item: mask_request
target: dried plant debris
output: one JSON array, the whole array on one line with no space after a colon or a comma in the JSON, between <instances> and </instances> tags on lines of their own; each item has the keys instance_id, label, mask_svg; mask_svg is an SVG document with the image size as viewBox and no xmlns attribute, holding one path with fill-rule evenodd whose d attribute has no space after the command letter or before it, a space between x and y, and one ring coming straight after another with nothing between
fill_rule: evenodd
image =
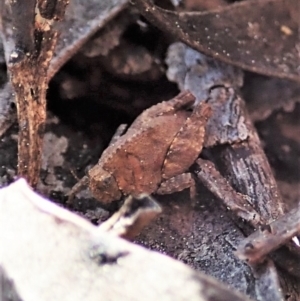
<instances>
[{"instance_id":1,"label":"dried plant debris","mask_svg":"<svg viewBox=\"0 0 300 301\"><path fill-rule=\"evenodd\" d=\"M67 65L58 75L54 80L55 85L59 85L59 92L62 99L79 101L79 99L87 98L95 103L105 107L109 107L116 111L125 114L131 118L130 122L145 109L154 104L168 97L175 96L174 92L163 95L171 88L175 88L164 78L165 68L163 62L163 58L167 42L158 30L146 23L140 20L135 10L124 10L120 15L113 19L91 39ZM77 74L73 72L77 69Z\"/></svg>"},{"instance_id":2,"label":"dried plant debris","mask_svg":"<svg viewBox=\"0 0 300 301\"><path fill-rule=\"evenodd\" d=\"M254 136L249 142L231 146L216 153L215 155L223 159L222 163L219 159L219 168L223 168L223 174L225 173L232 186L239 192L249 196L254 207L269 224L271 222L282 215L284 204L270 167L263 151L259 143L258 138ZM299 266L300 258L300 249L288 250L284 247L277 251L276 264L286 270L292 272L294 276L300 277L299 269L295 269L295 266Z\"/></svg>"},{"instance_id":3,"label":"dried plant debris","mask_svg":"<svg viewBox=\"0 0 300 301\"><path fill-rule=\"evenodd\" d=\"M57 29L60 33L60 39L55 51L54 57L50 66L48 73L50 80L53 76L62 66L69 59L87 42L90 37L94 34L117 14L124 9L128 2L127 0L100 0L102 1L93 0L85 1L79 0L70 1L69 9L68 7L64 21L63 23L57 24Z\"/></svg>"},{"instance_id":4,"label":"dried plant debris","mask_svg":"<svg viewBox=\"0 0 300 301\"><path fill-rule=\"evenodd\" d=\"M103 141L94 137L87 137L82 133L68 127L59 119L48 112L48 116L45 129L45 134L43 142L43 149L42 162L39 182L36 189L45 196L49 196L64 205L66 200L65 195L76 181L76 176L81 176L84 171L81 167L85 168L90 164L95 164L97 161L97 157L103 149ZM12 182L17 175L16 165L17 157L17 126L15 123L5 134L1 139L0 172L0 186L6 185ZM81 194L80 201L74 203L73 211L79 211L83 216L89 210L96 210L99 203L93 200L91 196L85 196L84 201ZM96 218L89 214L91 220L96 221Z\"/></svg>"},{"instance_id":5,"label":"dried plant debris","mask_svg":"<svg viewBox=\"0 0 300 301\"><path fill-rule=\"evenodd\" d=\"M289 24L282 26L270 22L278 16L269 17L262 9L265 19L257 23L242 24L248 16L252 18L266 2L271 9L282 1L256 1L250 13L247 1L231 5L224 1L156 1L164 10L154 5L156 17L168 15L165 34L137 14L139 4L127 6L128 1L74 1L68 6L66 19L54 25L61 35L47 74L47 84L65 62L70 60L51 82L48 97L50 110L60 115L61 120L51 116L47 118L41 173L37 189L65 207L65 194L76 181L76 177L81 176L95 164L119 123L131 123L144 109L178 94L178 90L190 90L196 97L195 106L184 112L188 115L205 101L213 111L205 126L204 150L189 171L191 176L186 183L196 182L197 194L191 199L187 191L158 197L160 206L147 197L140 200L130 196L114 215L118 202L103 210L88 189L80 193L69 208L112 234L132 239L153 217L157 216L137 238L137 242L181 260L194 268L214 277L255 300L299 300L299 249L293 241L272 232L272 237L259 236L266 225L281 221L284 208L292 209L299 199L299 172L298 163L299 83L284 79L269 78L241 70L225 63L228 52L224 54L216 43L218 36L224 37L226 25L238 35L246 29L247 33L242 37L226 39L230 47L240 41L247 41L239 48L249 52L245 57L229 57L239 66L255 56L257 49L251 49L255 34L263 34L266 30L271 37L278 30L279 49L265 49L269 51L286 51L286 46L294 37ZM15 174L17 126L9 127L14 115L12 91L6 84L1 92L5 99L0 105L0 130L3 123L4 134L1 141L0 172L1 185L11 182ZM214 47L209 50L207 38L193 49L181 43L174 43L165 51L174 40L170 34L178 29L174 25L171 31L167 28L174 20L180 22L195 14L185 12L192 7L196 10L217 9L213 11L199 13L197 27L203 18L214 22L200 27L200 36L208 29ZM107 247L102 236L100 242L92 243L81 252L71 242L66 252L68 257L78 250L99 267L120 268L130 255L127 249ZM263 246L263 262L248 265L233 254L252 235L258 235L258 243ZM159 281L160 269L155 266L150 270L142 259L135 270L131 261L126 270L126 281L132 286L141 269ZM1 31L7 61L14 48L11 22L7 13L3 19L6 25ZM103 277L95 276L96 281L107 281L98 291L112 293L116 292L110 271ZM59 219L55 212L55 229L52 238L56 237L67 224L64 219ZM280 59L271 63L272 71L262 64L263 74L272 74L283 66ZM271 171L252 121L263 120L256 125L273 169ZM201 46L213 55L217 51L221 59L216 61L196 51ZM77 273L70 286L86 279L86 269L79 269L84 275ZM21 225L27 233L30 225L23 215L14 226ZM173 300L186 293L169 287ZM254 70L263 59L268 59L261 50L259 60L248 68ZM15 275L4 266L7 278L15 282ZM176 286L186 288L194 284L190 279ZM62 260L57 273L64 274L66 261ZM181 26L190 41L192 26L188 28ZM175 272L164 272L163 285ZM69 236L62 239L66 243L73 239L74 227ZM152 158L153 142L148 148L147 157ZM174 183L170 182L163 189L173 191ZM261 38L256 40L257 46L268 45ZM49 210L44 207L42 216L50 218ZM148 277L144 282L157 291ZM266 28L258 27L267 20L271 23ZM68 286L68 276L58 283ZM27 259L23 257L23 267L28 271ZM123 286L117 298L124 300ZM134 292L141 296L136 280ZM43 235L49 231L43 220ZM184 130L180 133L191 142L186 134L190 132ZM123 127L117 136L127 135ZM31 253L30 260L42 257ZM45 11L41 2L40 14L44 16ZM140 152L143 143L137 140ZM271 249L266 245L271 237ZM90 239L85 237L81 247ZM242 10L246 18L239 18ZM181 164L185 156L178 156ZM273 172L279 185L280 193L274 178ZM162 293L155 297L163 300ZM218 13L220 21L213 17ZM284 244L275 250L277 244ZM288 7L290 0L283 4ZM95 282L89 281L90 288ZM98 238L100 228L96 228ZM113 143L118 144L118 138Z\"/></svg>"},{"instance_id":6,"label":"dried plant debris","mask_svg":"<svg viewBox=\"0 0 300 301\"><path fill-rule=\"evenodd\" d=\"M210 147L221 144L227 146L224 150L232 145L232 148L239 148L244 144L246 149L248 141L255 140L255 152L259 152L261 156L261 163L265 161L268 167L267 159L264 154L257 137L256 131L247 113L243 99L238 94L238 89L242 81L235 78L242 78L241 71L237 70L236 77L232 76L234 70L229 66L223 63L219 64L218 63L212 64L213 61L209 58L192 50L187 46L183 44L174 44L169 48L173 51L168 52L167 62L172 70L172 75L171 79L176 81L181 89L190 90L198 100L204 99L208 96L208 102L212 107L213 114L208 122L206 131L205 146ZM282 203L279 199L279 193L275 191L273 202L278 211L274 217L282 214ZM176 69L173 64L173 57L179 54L183 58L180 66ZM268 174L268 178L272 173L269 166L268 170L262 173ZM271 187L276 187L276 183L273 178ZM273 205L266 211L272 212ZM203 78L204 69L207 75ZM187 60L183 59L186 57L190 58ZM186 65L187 61L191 65ZM256 156L254 160L259 160ZM258 163L253 163L255 167ZM177 50L176 55L173 52ZM198 60L201 55L202 59Z\"/></svg>"},{"instance_id":7,"label":"dried plant debris","mask_svg":"<svg viewBox=\"0 0 300 301\"><path fill-rule=\"evenodd\" d=\"M242 70L212 59L194 50L182 43L174 43L169 48L167 53L166 62L168 65L167 75L169 80L176 82L181 90L189 90L194 94L198 102L208 99L208 101L212 108L213 113L207 124L206 131L205 145L206 147L218 144L224 144L246 140L249 135L249 130L250 126L241 115L241 111L244 105L242 100L238 95L235 90L242 86L243 82L243 74ZM223 97L223 101L219 100ZM224 89L219 88L224 87Z\"/></svg>"},{"instance_id":8,"label":"dried plant debris","mask_svg":"<svg viewBox=\"0 0 300 301\"><path fill-rule=\"evenodd\" d=\"M197 270L214 277L243 293L256 300L282 300L282 293L291 293L291 289L282 291L279 283L278 272L275 268L271 271L269 266L262 268L259 272L254 275L254 270L235 257L233 252L237 249L238 243L245 238L242 232L228 216L224 209L219 206L219 202L205 188L198 186L198 195L192 204L186 193L175 194L158 198L163 209L163 211L154 222L141 233L137 240L137 242L149 248L171 256L182 261ZM269 298L265 291L268 286L270 296L278 296L273 299ZM293 283L289 276L285 276L286 281ZM266 277L266 275L274 275L271 277Z\"/></svg>"},{"instance_id":9,"label":"dried plant debris","mask_svg":"<svg viewBox=\"0 0 300 301\"><path fill-rule=\"evenodd\" d=\"M208 103L213 107L213 115L208 121L204 146L209 147L220 144L225 145L221 148L212 148L209 157L214 161L234 190L228 188L228 183L222 179L218 180L219 185L216 191L214 181L209 173L201 173L201 163L198 169L198 177L208 187L213 187L212 191L218 198L223 195L224 205L228 206L226 199L231 198L236 190L235 202L237 207L240 207L240 193L246 196L251 205L258 214L251 217L251 210L246 218L250 224L258 226L260 222L269 223L283 214L283 202L270 166L262 148L257 134L247 113L244 102L238 95L238 89L235 78L231 76L232 72L232 67L217 63L209 64L211 60L184 45L178 43L171 46L166 59L170 67L169 77L177 82L181 89L188 89L193 92L198 100L210 93ZM181 63L176 70L174 62L178 56L182 58ZM207 77L202 77L203 69L207 72ZM281 266L286 254L278 262ZM291 263L285 267L290 271ZM216 170L213 176L220 176ZM245 226L245 234L250 232ZM209 82L206 78L210 79L211 87L209 89ZM297 251L295 257L299 256L300 252ZM230 89L230 78L233 83ZM244 202L245 208L250 205ZM236 207L229 205L235 211ZM297 265L298 258L293 264ZM237 213L243 215L238 209ZM288 257L285 261L287 264Z\"/></svg>"},{"instance_id":10,"label":"dried plant debris","mask_svg":"<svg viewBox=\"0 0 300 301\"><path fill-rule=\"evenodd\" d=\"M290 241L294 236L296 240L298 246L300 249L300 245L297 236L300 232L300 208L299 206L268 225L262 227L257 231L252 234L243 241L240 244L236 252L237 256L241 259L246 261L252 263L263 261L266 255L280 247L282 245ZM294 266L295 269L300 269L300 266Z\"/></svg>"},{"instance_id":11,"label":"dried plant debris","mask_svg":"<svg viewBox=\"0 0 300 301\"><path fill-rule=\"evenodd\" d=\"M136 197L129 196L125 201L121 208L111 217L106 221L102 223L99 227L102 230L118 236L123 238L132 239L138 235L144 227L150 223L157 215L161 213L161 208L157 202L150 196L145 194L142 194Z\"/></svg>"},{"instance_id":12,"label":"dried plant debris","mask_svg":"<svg viewBox=\"0 0 300 301\"><path fill-rule=\"evenodd\" d=\"M298 67L300 62L299 51L299 0L271 0L265 1L259 0L237 3L211 11L203 12L175 12L163 9L153 4L153 0L135 0L135 5L139 8L141 13L155 25L178 38L197 50L215 58L250 71L268 75L300 81L300 72Z\"/></svg>"},{"instance_id":13,"label":"dried plant debris","mask_svg":"<svg viewBox=\"0 0 300 301\"><path fill-rule=\"evenodd\" d=\"M16 288L18 296L23 300L82 300L83 297L89 300L98 300L102 298L113 300L133 300L143 298L143 300L174 300L229 301L250 300L244 295L234 292L210 277L201 273L194 271L188 267L168 257L132 244L103 231L72 213L59 207L35 194L26 184L23 179L0 191L0 227L8 230L0 232L0 259L1 271L5 270L5 275ZM6 292L1 291L1 299ZM10 239L17 236L19 239Z\"/></svg>"},{"instance_id":14,"label":"dried plant debris","mask_svg":"<svg viewBox=\"0 0 300 301\"><path fill-rule=\"evenodd\" d=\"M251 224L255 228L266 223L264 221L261 217L254 209L251 204L249 197L240 193L236 192L232 187L227 181L219 172L211 161L205 160L200 158L196 160L197 167L196 171L197 176L206 187L224 203L224 207L234 214L233 218L238 217Z\"/></svg>"},{"instance_id":15,"label":"dried plant debris","mask_svg":"<svg viewBox=\"0 0 300 301\"><path fill-rule=\"evenodd\" d=\"M53 5L52 1L37 2L32 0L30 1L18 1L2 4L2 15L5 11L12 22L3 22L2 26L4 27L12 25L13 31L11 36L14 46L9 55L8 67L10 72L11 82L15 92L19 126L18 159L18 174L27 178L29 182L32 186L36 186L38 181L41 162L41 152L46 116L46 106L47 72L56 42L57 32L52 29L52 21L57 20L63 17L67 1L62 1ZM3 31L8 32L9 28Z\"/></svg>"},{"instance_id":16,"label":"dried plant debris","mask_svg":"<svg viewBox=\"0 0 300 301\"><path fill-rule=\"evenodd\" d=\"M100 2L93 0L88 1L74 0L67 6L65 18L58 23L54 23L53 26L59 31L59 35L54 55L51 61L47 75L48 81L50 81L56 72L86 43L91 36L113 18L118 13L126 7L127 0L103 1ZM5 25L4 27L2 23L1 34L7 62L9 61L9 57L14 43L12 33L12 21L9 17L9 14L5 15L6 8L4 6L2 9L3 14L2 21Z\"/></svg>"},{"instance_id":17,"label":"dried plant debris","mask_svg":"<svg viewBox=\"0 0 300 301\"><path fill-rule=\"evenodd\" d=\"M205 55L191 48L185 44L180 42L177 42L170 45L167 51L166 60L168 67L166 74L169 80L177 83L180 89L181 90L188 89L194 93L198 101L208 98L211 87L221 85L227 87L240 88L243 84L243 71L240 69L208 57Z\"/></svg>"},{"instance_id":18,"label":"dried plant debris","mask_svg":"<svg viewBox=\"0 0 300 301\"><path fill-rule=\"evenodd\" d=\"M37 83L41 90L39 93L44 94L47 87L46 83L50 80L57 71L79 48L91 35L125 7L127 1L103 2L99 3L96 1L88 3L82 3L79 1L72 1L71 6L68 10L67 19L59 26L60 37L58 43L58 47L54 55L54 59L49 63L50 57L47 58L49 67L44 65L45 74L38 77L44 82ZM20 153L19 157L23 163L19 164L19 168L24 170L29 166L32 171L32 184L35 185L38 177L33 175L39 172L38 154L41 150L41 137L32 138L35 142L29 142L25 139L19 138L24 141L23 146L25 154L30 148L37 156L34 161L37 165L26 162L28 158ZM4 6L2 10L3 13L2 28L1 32L3 37L7 63L9 63L11 53L14 51L13 47L15 38L11 29L14 25L15 20L9 18L10 14L4 15L8 8ZM37 124L42 124L45 120L45 100L42 101L43 97L35 95L36 98L39 98L40 108L28 108L27 113L35 114L35 118L36 128L33 127L30 131L33 136L35 131L39 128ZM7 129L15 120L13 111L7 109L7 106L1 104L1 110L5 110L3 117L0 124L0 134L3 134ZM40 6L41 13L47 17L47 6L44 1ZM42 18L38 20L43 23L45 35L49 35L48 27L50 23L44 22ZM61 1L60 7L55 7L59 14L51 17L58 18L64 8ZM9 84L2 93L11 95L13 92ZM15 79L16 85L20 81L16 76ZM45 48L41 53L48 55ZM52 48L55 43L54 38L51 42ZM28 62L28 66L32 64L26 55ZM7 102L13 103L12 98ZM83 30L77 30L81 26ZM30 28L30 24L25 28ZM39 60L43 60L42 55ZM27 76L27 82L30 77ZM42 127L39 132L42 133ZM45 40L51 40L50 38ZM39 65L37 61L38 69ZM34 151L33 149L39 149Z\"/></svg>"}]
</instances>

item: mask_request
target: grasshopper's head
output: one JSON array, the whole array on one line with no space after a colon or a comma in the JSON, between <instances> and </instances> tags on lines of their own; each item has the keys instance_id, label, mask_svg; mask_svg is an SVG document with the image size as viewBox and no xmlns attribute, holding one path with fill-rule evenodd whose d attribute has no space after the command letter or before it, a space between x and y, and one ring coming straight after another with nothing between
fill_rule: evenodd
<instances>
[{"instance_id":1,"label":"grasshopper's head","mask_svg":"<svg viewBox=\"0 0 300 301\"><path fill-rule=\"evenodd\" d=\"M121 198L122 194L113 175L110 173L106 171L98 165L95 165L89 172L90 186L89 186L92 193L95 198L101 202L106 203L108 203Z\"/></svg>"}]
</instances>

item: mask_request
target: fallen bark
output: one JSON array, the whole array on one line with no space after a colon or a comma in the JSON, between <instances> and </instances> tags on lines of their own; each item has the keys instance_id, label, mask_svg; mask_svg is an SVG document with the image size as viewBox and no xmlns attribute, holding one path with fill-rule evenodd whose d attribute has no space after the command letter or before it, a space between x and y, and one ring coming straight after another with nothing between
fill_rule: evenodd
<instances>
[{"instance_id":1,"label":"fallen bark","mask_svg":"<svg viewBox=\"0 0 300 301\"><path fill-rule=\"evenodd\" d=\"M259 138L246 110L244 101L239 95L238 91L243 82L237 79L242 76L239 70L234 71L231 66L227 66L219 62L214 62L210 59L180 43L175 43L169 49L167 60L169 66L168 75L169 79L177 82L181 90L190 90L196 97L198 101L208 98L208 102L212 107L214 116L209 120L206 130L206 140L205 145L208 149L201 155L208 159L212 160L225 179L218 179L218 192L215 188L211 191L227 206L226 199L235 202L237 207L230 205L234 210L241 205L241 194L246 196L248 204L244 203L245 207L250 203L259 216L255 216L260 222L252 222L250 210L248 216L239 215L257 227L261 222L268 223L283 215L283 202L270 166L260 143ZM298 277L299 256L299 250L290 248L284 252L278 250L272 258L276 259L276 263ZM244 223L237 223L238 228L246 235L251 233L249 227ZM205 186L209 188L216 185L210 174L204 181ZM201 172L201 163L195 171ZM236 238L232 244L236 248ZM231 199L235 193L237 199ZM227 188L230 184L234 190ZM292 251L294 256L288 256ZM276 291L276 285L274 281L274 288ZM176 63L181 60L181 64Z\"/></svg>"}]
</instances>

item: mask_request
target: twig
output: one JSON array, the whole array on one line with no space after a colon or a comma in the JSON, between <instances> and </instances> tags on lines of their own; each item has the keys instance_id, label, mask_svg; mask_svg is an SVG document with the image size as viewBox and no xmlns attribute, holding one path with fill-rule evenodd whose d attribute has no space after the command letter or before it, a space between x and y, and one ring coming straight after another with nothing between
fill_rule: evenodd
<instances>
[{"instance_id":1,"label":"twig","mask_svg":"<svg viewBox=\"0 0 300 301\"><path fill-rule=\"evenodd\" d=\"M154 219L161 212L161 208L158 204L153 198L145 194L143 194L138 197L133 197L131 196L126 199L122 207L109 219L100 225L99 228L113 234L124 238L131 239L138 235L142 229Z\"/></svg>"},{"instance_id":2,"label":"twig","mask_svg":"<svg viewBox=\"0 0 300 301\"><path fill-rule=\"evenodd\" d=\"M52 0L44 1L27 0L25 1L17 0L6 4L9 8L11 12L12 23L14 31L14 46L9 56L9 60L8 67L10 72L12 84L16 94L16 102L18 114L19 128L18 153L18 174L25 177L32 186L36 185L38 180L41 163L41 153L46 116L46 91L48 86L47 81L47 73L56 43L57 33L52 27L52 22L61 18L64 14L65 8L68 2L67 0L57 2Z\"/></svg>"},{"instance_id":3,"label":"twig","mask_svg":"<svg viewBox=\"0 0 300 301\"><path fill-rule=\"evenodd\" d=\"M279 218L275 221L261 228L243 240L240 244L237 249L236 254L241 260L244 260L250 263L254 263L263 261L266 255L275 250L289 241L296 235L300 233L300 207L297 207L290 212Z\"/></svg>"}]
</instances>

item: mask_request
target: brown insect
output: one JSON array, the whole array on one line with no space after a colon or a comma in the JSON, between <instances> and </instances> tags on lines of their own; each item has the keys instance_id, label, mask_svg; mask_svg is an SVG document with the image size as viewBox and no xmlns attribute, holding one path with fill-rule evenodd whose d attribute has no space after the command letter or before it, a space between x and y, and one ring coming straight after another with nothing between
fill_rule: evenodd
<instances>
[{"instance_id":1,"label":"brown insect","mask_svg":"<svg viewBox=\"0 0 300 301\"><path fill-rule=\"evenodd\" d=\"M195 103L195 97L189 92L183 92L171 100L162 102L146 110L140 115L136 119L128 129L125 134L115 139L103 153L97 164L89 171L88 175L75 185L68 196L73 196L84 184L88 184L93 196L98 200L105 203L120 199L122 195L132 195L136 196L142 193L149 193L166 194L190 188L191 196L195 195L195 183L188 170L201 152L204 140L206 122L211 114L211 107L206 103L202 102L196 105L192 111L187 110Z\"/></svg>"}]
</instances>

